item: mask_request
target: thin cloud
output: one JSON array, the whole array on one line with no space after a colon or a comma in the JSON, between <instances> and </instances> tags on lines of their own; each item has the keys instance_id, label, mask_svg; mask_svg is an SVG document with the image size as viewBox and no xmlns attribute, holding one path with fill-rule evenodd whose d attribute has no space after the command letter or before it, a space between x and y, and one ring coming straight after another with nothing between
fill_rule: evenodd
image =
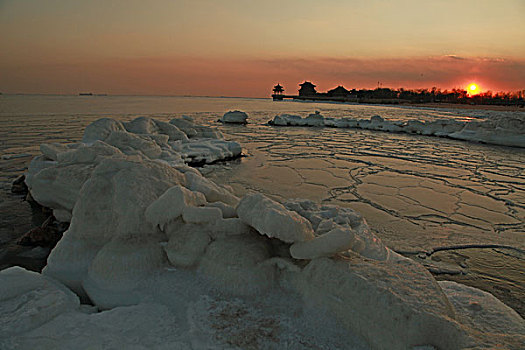
<instances>
[{"instance_id":1,"label":"thin cloud","mask_svg":"<svg viewBox=\"0 0 525 350\"><path fill-rule=\"evenodd\" d=\"M443 56L450 59L459 60L465 60L466 58L459 56L451 54L449 55L448 55Z\"/></svg>"},{"instance_id":2,"label":"thin cloud","mask_svg":"<svg viewBox=\"0 0 525 350\"><path fill-rule=\"evenodd\" d=\"M241 59L217 58L200 58L188 56L171 57L145 57L133 59L118 59L72 63L48 63L42 62L37 65L24 65L0 64L0 91L10 92L61 93L76 93L80 91L102 91L112 94L207 95L266 97L271 93L271 87L279 81L285 88L287 93L296 93L299 83L305 80L313 81L321 92L342 84L347 88L376 88L379 81L383 87L428 88L435 86L444 89L464 87L471 82L476 82L485 90L502 91L513 91L525 89L525 60L518 60L478 57L464 57L460 59L441 56L428 57L373 59L346 57L333 58L329 57L310 58L306 57L245 58Z\"/></svg>"}]
</instances>

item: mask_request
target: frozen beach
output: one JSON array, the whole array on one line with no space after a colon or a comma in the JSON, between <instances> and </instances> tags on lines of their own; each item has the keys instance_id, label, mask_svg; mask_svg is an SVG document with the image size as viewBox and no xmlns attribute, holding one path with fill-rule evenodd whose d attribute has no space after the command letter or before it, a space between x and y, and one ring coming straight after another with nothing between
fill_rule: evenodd
<instances>
[{"instance_id":1,"label":"frozen beach","mask_svg":"<svg viewBox=\"0 0 525 350\"><path fill-rule=\"evenodd\" d=\"M437 286L427 269L443 280L454 280L488 291L523 315L524 307L525 155L523 148L488 145L421 135L346 128L269 126L265 123L281 113L305 116L318 110L324 117L369 119L376 115L393 122L449 120L461 122L494 118L525 119L523 112L463 111L308 103L273 103L267 100L151 97L100 97L89 99L79 97L3 96L0 113L1 158L1 230L2 268L11 260L30 262L13 242L38 220L27 203L7 193L13 180L28 167L29 161L40 153L40 144L90 142L101 138L99 130L87 136L83 129L98 118L109 117L125 126L105 142L125 153L128 148L145 150L140 157L163 160L168 167L205 157L202 146L174 148L184 136L171 131L167 122L186 114L197 124L217 128L227 141L239 143L246 158L203 166L199 171L231 194L221 193L219 201L237 209L232 215L262 234L292 245L292 258L312 259L309 267L290 265L288 260L275 260L256 271L261 282L251 280L244 297L267 287L265 281L275 279L281 288L322 306L304 311L302 303L288 300L278 292L271 292L254 305L243 299L224 298L229 285L244 285L235 279L210 291L209 281L195 279L178 267L188 264L188 255L167 254L173 268L163 260L150 260L153 270L164 274L143 278L133 288L137 299L128 301L139 314L162 318L162 327L177 328L179 333L171 336L171 347L205 348L211 344L261 348L282 348L306 338L303 348L369 348L385 348L389 337L373 339L376 329L340 319L332 328L330 312L339 309L314 290L322 285L344 299L352 293L339 284L347 278L380 298L385 296L383 287L356 281L314 253L333 245L338 253L346 236L332 227L320 229L314 217L327 204L360 212L370 230L364 237L381 239L381 245L346 243L351 254L345 258L360 267L352 273L379 281L389 288L404 290L409 297L398 306L410 315L417 306L415 286L405 290L398 276L408 274L434 298L423 298L423 314L409 318L422 323L421 339L408 334L403 339L417 342L411 345L425 345L424 327L439 324L460 345L467 325L478 332L496 333L495 322L488 326L468 312L468 304L491 305L493 313L507 318L508 327L498 330L513 348L523 342L523 319L487 295L447 281ZM5 346L21 343L28 349L47 332L54 332L66 323L79 322L95 333L93 316L107 323L126 314L120 293L130 282L116 272L123 285L111 286L111 276L102 276L96 268L75 282L62 272L66 249L62 248L47 274L73 287L79 281L94 303L112 311L114 316L85 308L79 311L74 295L51 282L42 282L39 276L16 270L5 271L3 277L30 286L38 286L56 296L60 317L35 324L26 336L12 336ZM331 233L331 243L303 247L301 236L274 237L275 227L256 220L257 212L281 212L271 199L286 204L287 210L305 216L321 238ZM283 256L274 245L269 256L259 252L260 238L235 243L236 238L215 238L199 266L205 276L218 276L221 251L244 245L253 253L237 257L249 265ZM165 198L185 198L187 207L197 207L217 201L193 178L190 170L184 170L185 184L174 175L165 181L205 194L205 199L184 195L184 189ZM166 205L161 201L168 186L160 184L153 195L141 200L153 202L144 215L164 232L176 217L157 215ZM224 217L226 208L219 206L204 212L180 211L185 225L202 225L220 209ZM248 114L248 125L220 124L216 122L228 110L240 109ZM170 144L175 152L146 143L141 135L151 134L148 124L167 137L152 138L158 144ZM206 141L210 150L222 145L221 158L230 158L238 153L234 144ZM222 341L266 328L269 333L247 343ZM414 259L393 268L388 265L390 253L384 246ZM129 254L152 254L156 247L142 253L144 244L129 247ZM155 124L128 123L141 115L155 118ZM84 236L81 221L67 237ZM230 314L229 319L243 319L243 325L225 322L218 315ZM59 214L71 214L75 201L68 207L61 201ZM105 164L108 171L129 169L125 164ZM348 223L354 232L362 232L357 216ZM51 159L65 149L43 149ZM478 245L476 249L438 250L465 245ZM395 314L370 316L370 320L387 320ZM169 299L172 288L179 289L178 302ZM351 214L338 213L328 217L335 222ZM173 310L185 310L184 320L174 318ZM254 191L264 194L270 202L249 196ZM289 202L297 197L312 201L308 205ZM115 245L100 243L102 249L119 251ZM187 296L183 290L192 290L202 297ZM191 247L210 244L203 238ZM148 284L159 286L157 292L148 291ZM71 161L66 157L56 156L58 163ZM134 231L132 220L123 231ZM170 239L166 247L181 247ZM360 310L362 316L379 310ZM148 170L160 177L164 170ZM147 340L139 339L137 343L147 347ZM3 298L9 298L9 290L0 293ZM246 199L237 207L236 197ZM455 316L451 314L449 302L455 307ZM100 257L99 267L109 263ZM159 338L168 336L156 328ZM62 339L67 343L69 334L65 331ZM349 311L360 307L348 303ZM103 182L103 171L95 172ZM78 244L70 240L59 245ZM437 304L424 306L432 299ZM391 273L392 279L380 277ZM477 341L487 341L477 334ZM471 294L472 300L461 299Z\"/></svg>"}]
</instances>

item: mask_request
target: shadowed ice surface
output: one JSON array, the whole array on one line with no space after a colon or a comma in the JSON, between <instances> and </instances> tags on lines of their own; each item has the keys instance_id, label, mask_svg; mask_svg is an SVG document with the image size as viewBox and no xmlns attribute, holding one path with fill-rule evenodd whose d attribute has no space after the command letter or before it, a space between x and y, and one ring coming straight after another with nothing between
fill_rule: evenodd
<instances>
[{"instance_id":1,"label":"shadowed ice surface","mask_svg":"<svg viewBox=\"0 0 525 350\"><path fill-rule=\"evenodd\" d=\"M371 227L392 249L407 253L423 263L442 278L458 280L489 291L524 315L524 271L525 227L525 149L479 144L432 137L350 129L270 127L265 123L280 113L292 113L304 116L317 110L327 117L368 118L375 115L392 120L416 120L488 118L503 112L438 110L417 108L286 102L250 99L157 97L0 96L0 178L2 189L0 196L0 242L1 256L13 249L13 241L31 226L32 212L28 204L8 194L10 183L23 172L31 158L37 154L41 143L64 142L79 142L85 125L105 115L125 121L145 114L161 120L184 114L194 117L198 123L215 125L230 139L240 142L248 156L237 161L204 167L203 172L216 181L231 185L240 194L256 189L277 199L302 198L349 207L362 213ZM474 249L442 251L429 256L417 253L439 247L463 244L494 244L512 246L522 250L500 249ZM242 126L217 124L216 120L225 112L234 108L248 113L250 125Z\"/></svg>"}]
</instances>

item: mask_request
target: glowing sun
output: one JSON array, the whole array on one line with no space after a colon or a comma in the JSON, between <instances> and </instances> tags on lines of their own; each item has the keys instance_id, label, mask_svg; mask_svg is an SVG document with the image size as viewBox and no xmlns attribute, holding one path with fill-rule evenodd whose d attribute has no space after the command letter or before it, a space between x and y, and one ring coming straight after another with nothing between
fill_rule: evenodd
<instances>
[{"instance_id":1,"label":"glowing sun","mask_svg":"<svg viewBox=\"0 0 525 350\"><path fill-rule=\"evenodd\" d=\"M474 83L470 83L468 87L468 92L470 95L474 95L480 92L479 86Z\"/></svg>"}]
</instances>

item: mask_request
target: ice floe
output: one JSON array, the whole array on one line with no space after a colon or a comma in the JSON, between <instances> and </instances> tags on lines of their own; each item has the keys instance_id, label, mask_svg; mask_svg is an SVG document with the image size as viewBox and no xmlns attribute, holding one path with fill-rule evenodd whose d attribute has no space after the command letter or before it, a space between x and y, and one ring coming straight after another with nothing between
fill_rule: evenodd
<instances>
[{"instance_id":1,"label":"ice floe","mask_svg":"<svg viewBox=\"0 0 525 350\"><path fill-rule=\"evenodd\" d=\"M234 111L229 111L224 114L222 118L218 120L223 123L240 124L246 124L247 122L248 115L244 112L236 110Z\"/></svg>"},{"instance_id":2,"label":"ice floe","mask_svg":"<svg viewBox=\"0 0 525 350\"><path fill-rule=\"evenodd\" d=\"M0 339L4 339L15 335L22 334L43 325L62 313L77 309L80 304L78 297L67 288L52 279L37 273L28 271L19 267L13 267L0 271Z\"/></svg>"},{"instance_id":3,"label":"ice floe","mask_svg":"<svg viewBox=\"0 0 525 350\"><path fill-rule=\"evenodd\" d=\"M315 238L301 241L296 240L290 248L291 256L297 259L312 259L327 256L331 256L341 252L352 251L360 254L365 257L378 260L394 260L403 259L401 256L392 251L383 244L380 239L371 232L364 218L356 212L347 208L341 208L331 205L326 205L320 206L311 201L305 200L298 201L289 201L285 203L287 207L308 219L315 228Z\"/></svg>"},{"instance_id":4,"label":"ice floe","mask_svg":"<svg viewBox=\"0 0 525 350\"><path fill-rule=\"evenodd\" d=\"M522 348L525 344L525 322L522 317L513 310L489 293L481 290L451 281L440 281L439 284L456 311L456 319L467 327L474 336L479 338L486 348L495 348L518 349Z\"/></svg>"},{"instance_id":5,"label":"ice floe","mask_svg":"<svg viewBox=\"0 0 525 350\"><path fill-rule=\"evenodd\" d=\"M174 124L158 121L151 118L141 117L126 123L107 118L99 119L86 127L82 143L65 145L57 144L41 144L42 156L34 157L29 167L26 182L34 199L41 204L54 210L61 220L68 221L79 194L80 189L90 176L95 166L104 159L109 157L120 158L131 156L141 159L164 162L180 169L185 163L194 164L202 164L239 157L243 150L237 142L224 140L220 134L214 133L213 129L197 125L186 119L173 119ZM189 135L177 128L175 124L185 125L184 130L194 130Z\"/></svg>"},{"instance_id":6,"label":"ice floe","mask_svg":"<svg viewBox=\"0 0 525 350\"><path fill-rule=\"evenodd\" d=\"M277 115L268 124L278 126L296 126L348 128L352 128L423 135L434 136L508 146L525 147L525 118L519 115L511 116L495 115L485 119L478 119L463 121L452 119L443 119L428 121L411 120L407 121L390 121L376 115L368 119L342 118L326 118L317 112L304 118L296 115L285 114Z\"/></svg>"},{"instance_id":7,"label":"ice floe","mask_svg":"<svg viewBox=\"0 0 525 350\"><path fill-rule=\"evenodd\" d=\"M303 217L296 213L288 210L281 204L272 200L261 194L252 194L244 197L239 204L237 208L237 212L240 218L249 225L253 227L259 232L270 237L274 237L284 242L290 243L306 241L314 238L313 234L313 230L309 221Z\"/></svg>"},{"instance_id":8,"label":"ice floe","mask_svg":"<svg viewBox=\"0 0 525 350\"><path fill-rule=\"evenodd\" d=\"M338 320L357 332L366 339L373 349L405 349L418 345L431 345L439 349L458 349L467 345L466 334L454 320L454 310L434 279L423 267L408 260L399 261L394 264L352 256L346 260L335 260L324 258L312 260L295 278L294 282L306 301L322 307L328 307Z\"/></svg>"},{"instance_id":9,"label":"ice floe","mask_svg":"<svg viewBox=\"0 0 525 350\"><path fill-rule=\"evenodd\" d=\"M182 215L185 208L189 206L198 206L203 205L207 202L204 196L201 192L194 192L189 190L182 186L179 185L172 187L168 190L147 208L145 214L146 219L153 224L159 226L162 230L169 222L173 221Z\"/></svg>"},{"instance_id":10,"label":"ice floe","mask_svg":"<svg viewBox=\"0 0 525 350\"><path fill-rule=\"evenodd\" d=\"M364 339L366 345L355 348L404 349L423 346L448 349L493 345L492 340L482 334L481 321L465 322L464 295L474 295L481 308L476 308L476 321L487 311L490 316L490 329L503 344L519 344L523 339L519 316L478 291L440 285L423 266L390 250L370 230L364 218L354 210L297 199L281 203L258 193L252 193L239 198L226 186L220 186L185 164L184 143L207 144L197 136L213 132L181 117L171 124L187 136L187 141L174 129L153 119L139 118L127 124L104 118L86 128L84 143L71 146L54 145L42 147L43 155L35 158L29 169L28 183L30 192L36 200L56 210L71 213L71 224L49 256L42 274L31 273L19 268L0 271L0 348L64 348L72 344L72 334L101 334L101 339L115 339L104 343L150 348L229 348L233 346L253 348L345 348ZM100 312L87 313L72 290L84 301L91 301ZM315 125L324 119L318 113L306 118ZM311 317L313 311L328 315L328 321L319 323L322 318ZM288 327L291 318L299 318L303 324ZM44 332L56 332L52 338L42 340ZM95 347L101 345L93 338L86 343ZM101 331L101 325L111 325L111 331ZM211 149L210 160L221 152ZM507 324L496 327L499 320ZM348 333L354 339L347 343ZM330 339L326 334L338 334Z\"/></svg>"}]
</instances>

